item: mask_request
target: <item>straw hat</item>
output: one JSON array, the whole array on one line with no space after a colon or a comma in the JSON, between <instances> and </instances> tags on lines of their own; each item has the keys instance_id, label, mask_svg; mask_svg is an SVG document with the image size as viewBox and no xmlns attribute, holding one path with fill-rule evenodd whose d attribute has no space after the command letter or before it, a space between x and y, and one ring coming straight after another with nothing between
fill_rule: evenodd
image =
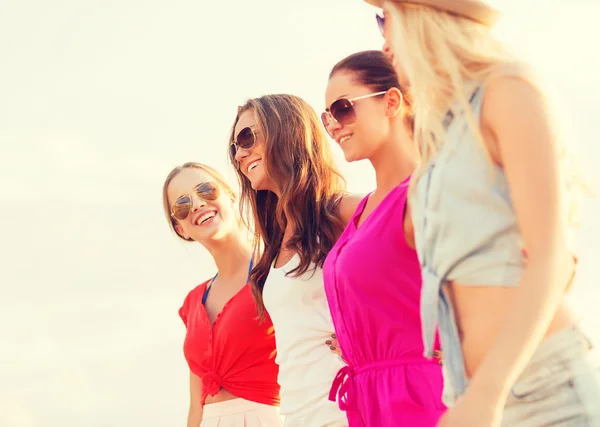
<instances>
[{"instance_id":1,"label":"straw hat","mask_svg":"<svg viewBox=\"0 0 600 427\"><path fill-rule=\"evenodd\" d=\"M400 3L408 3L418 5L423 5L464 17L490 27L494 25L500 17L501 13L498 9L494 8L484 0L390 0ZM368 3L381 8L385 0L364 0Z\"/></svg>"}]
</instances>

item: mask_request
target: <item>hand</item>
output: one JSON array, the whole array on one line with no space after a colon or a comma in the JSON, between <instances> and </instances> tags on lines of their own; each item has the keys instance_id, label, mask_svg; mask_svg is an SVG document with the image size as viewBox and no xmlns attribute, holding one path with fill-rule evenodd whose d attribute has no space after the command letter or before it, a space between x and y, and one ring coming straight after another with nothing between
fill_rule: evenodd
<instances>
[{"instance_id":1,"label":"hand","mask_svg":"<svg viewBox=\"0 0 600 427\"><path fill-rule=\"evenodd\" d=\"M335 333L331 335L331 338L326 341L325 340L325 344L329 346L331 352L340 356L343 358L342 352L340 347L339 344L336 334Z\"/></svg>"},{"instance_id":2,"label":"hand","mask_svg":"<svg viewBox=\"0 0 600 427\"><path fill-rule=\"evenodd\" d=\"M439 363L437 364L443 365L443 354L441 350L435 350L433 353L433 359L437 361Z\"/></svg>"},{"instance_id":3,"label":"hand","mask_svg":"<svg viewBox=\"0 0 600 427\"><path fill-rule=\"evenodd\" d=\"M500 427L501 424L504 401L495 401L491 400L477 390L468 389L466 393L457 400L455 405L443 414L438 422L437 427Z\"/></svg>"}]
</instances>

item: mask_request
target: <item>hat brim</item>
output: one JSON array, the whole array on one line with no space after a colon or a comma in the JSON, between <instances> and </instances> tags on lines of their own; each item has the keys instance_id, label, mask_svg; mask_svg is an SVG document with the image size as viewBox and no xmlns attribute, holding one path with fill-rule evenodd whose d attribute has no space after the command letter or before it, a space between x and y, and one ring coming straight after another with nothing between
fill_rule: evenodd
<instances>
[{"instance_id":1,"label":"hat brim","mask_svg":"<svg viewBox=\"0 0 600 427\"><path fill-rule=\"evenodd\" d=\"M457 15L491 27L499 20L502 15L500 11L478 0L391 0L400 3L408 3L416 5L422 5ZM379 8L383 7L384 0L364 0L368 3Z\"/></svg>"}]
</instances>

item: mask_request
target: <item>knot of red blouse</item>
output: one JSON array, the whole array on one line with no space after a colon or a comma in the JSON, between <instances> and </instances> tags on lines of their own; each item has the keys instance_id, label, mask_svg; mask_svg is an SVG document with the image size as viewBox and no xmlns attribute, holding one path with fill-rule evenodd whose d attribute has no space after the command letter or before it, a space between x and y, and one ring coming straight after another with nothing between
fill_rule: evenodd
<instances>
[{"instance_id":1,"label":"knot of red blouse","mask_svg":"<svg viewBox=\"0 0 600 427\"><path fill-rule=\"evenodd\" d=\"M213 396L217 394L220 390L222 386L222 379L219 375L212 371L210 371L202 376L203 394L203 402L208 395Z\"/></svg>"}]
</instances>

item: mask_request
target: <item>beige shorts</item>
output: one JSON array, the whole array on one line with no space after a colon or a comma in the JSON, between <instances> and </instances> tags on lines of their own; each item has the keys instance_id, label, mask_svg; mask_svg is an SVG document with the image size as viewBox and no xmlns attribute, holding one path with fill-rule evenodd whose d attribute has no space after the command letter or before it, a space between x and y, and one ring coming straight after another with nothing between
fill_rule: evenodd
<instances>
[{"instance_id":1,"label":"beige shorts","mask_svg":"<svg viewBox=\"0 0 600 427\"><path fill-rule=\"evenodd\" d=\"M578 427L600 427L600 359L587 338L578 328L569 328L556 333L543 341L519 379L512 388L503 415L502 426L529 427L549 426Z\"/></svg>"},{"instance_id":2,"label":"beige shorts","mask_svg":"<svg viewBox=\"0 0 600 427\"><path fill-rule=\"evenodd\" d=\"M203 408L203 418L200 427L283 427L283 420L279 413L279 407L266 405L239 398L211 404L206 404Z\"/></svg>"}]
</instances>

